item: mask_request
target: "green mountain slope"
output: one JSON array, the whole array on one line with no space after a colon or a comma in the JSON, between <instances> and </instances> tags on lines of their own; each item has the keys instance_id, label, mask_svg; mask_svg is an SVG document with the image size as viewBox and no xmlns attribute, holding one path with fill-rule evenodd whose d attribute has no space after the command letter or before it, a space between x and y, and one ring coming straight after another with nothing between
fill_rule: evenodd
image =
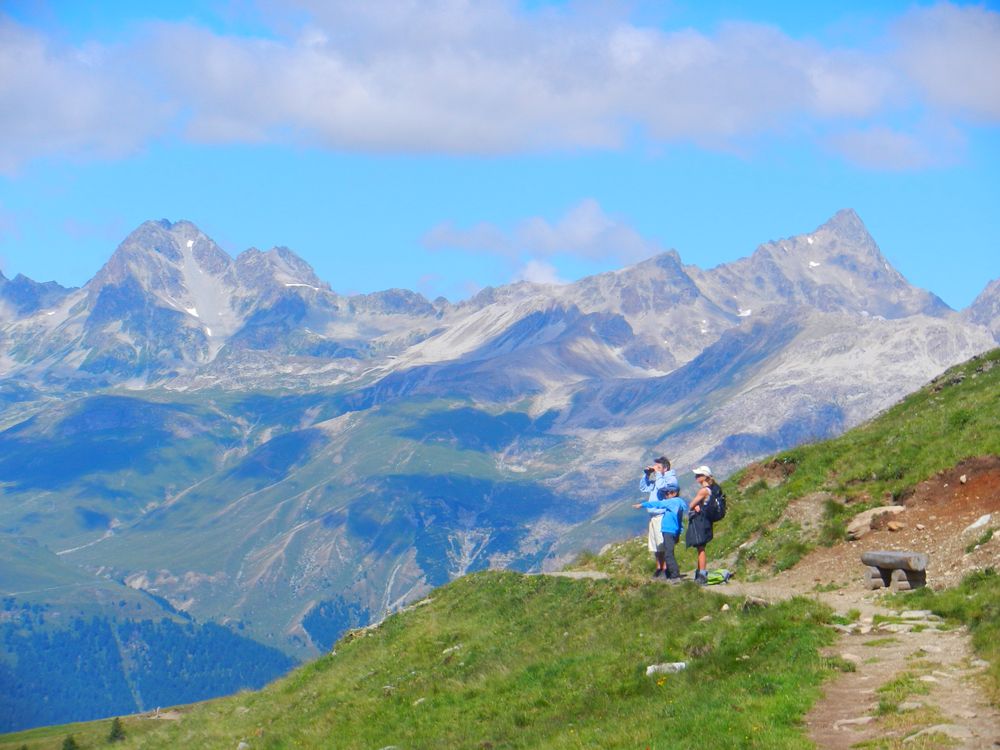
<instances>
[{"instance_id":1,"label":"green mountain slope","mask_svg":"<svg viewBox=\"0 0 1000 750\"><path fill-rule=\"evenodd\" d=\"M127 748L232 748L245 741L251 748L516 747L809 747L800 722L822 680L841 664L822 659L818 649L831 641L830 611L815 602L800 599L748 611L712 591L645 583L649 562L642 540L631 540L585 563L610 573L610 580L576 580L502 572L477 572L434 590L430 597L372 628L351 632L328 654L261 690L214 701L183 710L178 721L127 720ZM731 508L710 549L715 557L729 556L748 573L762 575L793 564L812 545L839 540L846 517L864 508L904 498L918 482L971 456L1000 453L1000 349L952 369L872 421L836 439L788 451L749 467L726 481ZM930 606L970 622L980 648L988 644L999 594L996 575L987 575L956 597L921 594ZM822 526L810 532L785 519L788 503L809 496L820 496L827 511ZM0 747L52 748L70 728L52 729L3 738ZM99 746L108 730L106 722L71 729L92 746ZM646 665L687 661L682 673L646 677Z\"/></svg>"},{"instance_id":2,"label":"green mountain slope","mask_svg":"<svg viewBox=\"0 0 1000 750\"><path fill-rule=\"evenodd\" d=\"M399 604L467 572L500 566L523 570L539 565L561 530L594 511L596 503L548 485L573 441L547 433L546 416L534 419L523 413L491 413L456 400L432 399L344 414L340 395L333 391L304 395L204 393L195 398L180 394L111 395L70 400L0 433L0 530L32 540L60 555L49 562L117 580L161 598L199 620L241 624L247 634L298 657L314 655L346 629L379 618ZM27 588L0 575L0 592ZM38 559L41 578L51 565Z\"/></svg>"},{"instance_id":3,"label":"green mountain slope","mask_svg":"<svg viewBox=\"0 0 1000 750\"><path fill-rule=\"evenodd\" d=\"M818 648L832 640L825 607L802 599L764 609L720 611L724 598L688 586L677 588L490 572L469 575L435 591L423 605L389 617L381 626L349 636L329 654L263 690L198 705L176 722L129 720L124 748L235 748L242 740L254 748L471 747L475 748L806 747L799 721L832 666L818 655ZM687 660L689 669L678 674L646 676L646 665ZM106 722L76 730L79 738L106 732ZM18 735L11 742L39 735ZM42 739L28 747L45 747Z\"/></svg>"},{"instance_id":4,"label":"green mountain slope","mask_svg":"<svg viewBox=\"0 0 1000 750\"><path fill-rule=\"evenodd\" d=\"M815 545L841 542L848 519L865 509L904 500L919 482L968 458L1000 454L1000 349L996 349L949 370L870 421L838 437L785 451L741 470L722 482L729 502L727 518L717 526L715 538L709 549L710 557L748 573L765 574L790 567ZM644 574L649 563L644 538L627 541L588 561L584 567L601 570ZM822 522L815 528L805 528L786 514L791 501L806 499L822 507ZM636 514L628 508L621 508L619 515ZM692 559L682 552L681 559L689 564Z\"/></svg>"}]
</instances>

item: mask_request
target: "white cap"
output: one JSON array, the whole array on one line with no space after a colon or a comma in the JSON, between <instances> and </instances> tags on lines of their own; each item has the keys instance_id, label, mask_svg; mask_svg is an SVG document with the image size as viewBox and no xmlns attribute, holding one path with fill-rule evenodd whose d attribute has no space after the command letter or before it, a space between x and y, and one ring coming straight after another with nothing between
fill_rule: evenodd
<instances>
[{"instance_id":1,"label":"white cap","mask_svg":"<svg viewBox=\"0 0 1000 750\"><path fill-rule=\"evenodd\" d=\"M701 465L693 470L693 473L696 475L713 476L711 469L705 465Z\"/></svg>"}]
</instances>

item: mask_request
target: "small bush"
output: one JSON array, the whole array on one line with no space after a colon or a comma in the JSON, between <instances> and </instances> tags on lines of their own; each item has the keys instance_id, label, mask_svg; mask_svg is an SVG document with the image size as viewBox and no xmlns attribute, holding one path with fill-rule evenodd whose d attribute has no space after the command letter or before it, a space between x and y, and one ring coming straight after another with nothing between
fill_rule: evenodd
<instances>
[{"instance_id":1,"label":"small bush","mask_svg":"<svg viewBox=\"0 0 1000 750\"><path fill-rule=\"evenodd\" d=\"M980 537L965 548L965 553L968 554L972 553L976 548L985 544L991 540L995 530L991 528L984 532Z\"/></svg>"},{"instance_id":2,"label":"small bush","mask_svg":"<svg viewBox=\"0 0 1000 750\"><path fill-rule=\"evenodd\" d=\"M122 721L118 716L112 721L107 740L110 743L123 741L126 737Z\"/></svg>"}]
</instances>

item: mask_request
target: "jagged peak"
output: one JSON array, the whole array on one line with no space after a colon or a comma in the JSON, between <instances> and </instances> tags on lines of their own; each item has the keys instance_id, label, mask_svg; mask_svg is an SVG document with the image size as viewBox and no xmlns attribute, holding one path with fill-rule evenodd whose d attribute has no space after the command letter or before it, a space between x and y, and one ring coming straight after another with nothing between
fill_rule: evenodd
<instances>
[{"instance_id":1,"label":"jagged peak","mask_svg":"<svg viewBox=\"0 0 1000 750\"><path fill-rule=\"evenodd\" d=\"M105 264L85 286L91 289L100 288L109 283L116 284L123 282L126 277L135 276L141 286L148 287L151 280L156 279L154 286L162 285L168 276L182 275L186 256L192 255L196 263L205 271L213 275L225 274L232 266L234 259L193 223L186 220L172 222L166 219L145 221L125 237Z\"/></svg>"},{"instance_id":2,"label":"jagged peak","mask_svg":"<svg viewBox=\"0 0 1000 750\"><path fill-rule=\"evenodd\" d=\"M349 298L350 307L354 310L392 314L410 313L411 314L426 315L435 313L437 310L433 304L427 300L425 296L412 290L397 288L392 288L385 290L363 294L354 295Z\"/></svg>"},{"instance_id":3,"label":"jagged peak","mask_svg":"<svg viewBox=\"0 0 1000 750\"><path fill-rule=\"evenodd\" d=\"M866 226L854 209L846 208L838 211L826 222L816 229L817 233L825 230L845 240L858 243L874 245L874 242Z\"/></svg>"},{"instance_id":4,"label":"jagged peak","mask_svg":"<svg viewBox=\"0 0 1000 750\"><path fill-rule=\"evenodd\" d=\"M292 250L283 246L278 246L265 251L252 247L242 252L236 259L237 268L256 275L264 268L278 281L283 281L286 285L290 283L300 283L326 290L330 289L329 284L319 279L311 265Z\"/></svg>"},{"instance_id":5,"label":"jagged peak","mask_svg":"<svg viewBox=\"0 0 1000 750\"><path fill-rule=\"evenodd\" d=\"M174 261L178 260L181 241L195 241L202 238L214 247L218 246L194 224L190 221L182 220L173 223L165 219L145 221L127 235L115 251L115 255L122 253L133 253L137 251L151 251L164 255Z\"/></svg>"},{"instance_id":6,"label":"jagged peak","mask_svg":"<svg viewBox=\"0 0 1000 750\"><path fill-rule=\"evenodd\" d=\"M1000 277L999 277L988 282L981 292L972 303L972 307L978 303L993 298L1000 298Z\"/></svg>"},{"instance_id":7,"label":"jagged peak","mask_svg":"<svg viewBox=\"0 0 1000 750\"><path fill-rule=\"evenodd\" d=\"M991 329L1000 342L1000 277L989 282L975 299L962 313L973 322L983 325Z\"/></svg>"}]
</instances>

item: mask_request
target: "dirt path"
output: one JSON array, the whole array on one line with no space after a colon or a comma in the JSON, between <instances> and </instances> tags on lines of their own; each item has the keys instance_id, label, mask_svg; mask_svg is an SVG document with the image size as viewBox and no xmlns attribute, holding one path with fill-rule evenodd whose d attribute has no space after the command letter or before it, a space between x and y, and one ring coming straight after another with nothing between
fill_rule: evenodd
<instances>
[{"instance_id":1,"label":"dirt path","mask_svg":"<svg viewBox=\"0 0 1000 750\"><path fill-rule=\"evenodd\" d=\"M818 748L845 749L859 746L877 748L1000 748L1000 710L990 705L978 681L987 664L975 658L966 628L952 629L928 611L891 609L881 603L882 594L862 589L859 563L854 581L833 592L797 590L797 578L789 576L758 583L732 583L719 590L734 594L746 594L773 601L793 595L809 595L826 603L847 620L860 613L851 625L839 627L840 638L825 654L852 663L855 671L843 673L826 684L823 697L805 718L810 736ZM897 690L878 691L895 681Z\"/></svg>"},{"instance_id":2,"label":"dirt path","mask_svg":"<svg viewBox=\"0 0 1000 750\"><path fill-rule=\"evenodd\" d=\"M993 538L975 546L983 531L964 531L987 512L993 514L988 526L1000 528L1000 461L994 458L960 466L919 485L904 512L894 516L896 530L879 523L860 540L814 550L792 569L762 582L728 584L719 591L774 600L797 595L812 596L830 605L849 624L839 626L840 638L825 654L854 664L854 671L845 672L825 685L824 695L805 719L810 737L819 748L1000 748L1000 710L988 702L980 678L987 664L975 658L966 628L952 629L929 612L890 609L882 592L864 589L860 554L867 549L908 549L930 553L928 584L938 588L956 584L967 571L1000 563L1000 539Z\"/></svg>"}]
</instances>

